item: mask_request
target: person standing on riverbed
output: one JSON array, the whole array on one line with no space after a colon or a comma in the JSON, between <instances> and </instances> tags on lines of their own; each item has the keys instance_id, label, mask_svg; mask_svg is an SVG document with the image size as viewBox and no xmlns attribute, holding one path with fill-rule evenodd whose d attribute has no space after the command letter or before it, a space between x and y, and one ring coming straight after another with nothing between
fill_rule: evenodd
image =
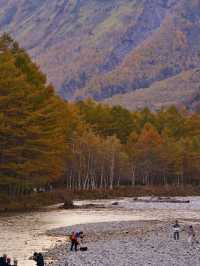
<instances>
[{"instance_id":1,"label":"person standing on riverbed","mask_svg":"<svg viewBox=\"0 0 200 266\"><path fill-rule=\"evenodd\" d=\"M174 240L179 240L180 236L180 226L177 220L176 220L175 224L173 226L174 236Z\"/></svg>"},{"instance_id":2,"label":"person standing on riverbed","mask_svg":"<svg viewBox=\"0 0 200 266\"><path fill-rule=\"evenodd\" d=\"M195 241L195 234L194 229L192 225L190 225L188 231L188 242L190 245L194 245L193 244Z\"/></svg>"}]
</instances>

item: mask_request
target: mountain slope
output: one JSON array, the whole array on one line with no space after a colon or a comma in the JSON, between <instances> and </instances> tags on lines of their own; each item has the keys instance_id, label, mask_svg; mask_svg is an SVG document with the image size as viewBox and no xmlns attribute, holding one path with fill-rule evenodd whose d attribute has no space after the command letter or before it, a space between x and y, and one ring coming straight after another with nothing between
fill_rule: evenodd
<instances>
[{"instance_id":1,"label":"mountain slope","mask_svg":"<svg viewBox=\"0 0 200 266\"><path fill-rule=\"evenodd\" d=\"M1 5L0 27L1 31L10 31L20 42L24 48L28 50L49 76L49 80L53 82L57 87L62 88L67 97L71 91L83 86L84 80L88 80L93 74L105 73L121 63L126 55L151 35L152 32L159 27L164 18L174 1L168 1L168 6L165 0L142 1L138 0L131 1L127 0L99 1L101 0L58 0L54 1L44 0L31 1L21 0L9 0L4 2L0 1Z\"/></svg>"},{"instance_id":2,"label":"mountain slope","mask_svg":"<svg viewBox=\"0 0 200 266\"><path fill-rule=\"evenodd\" d=\"M97 76L92 79L85 90L79 92L78 96L86 95L95 97L96 99L100 99L110 97L118 93L124 93L141 88L148 87L155 82L169 78L177 75L184 71L200 67L200 50L199 46L200 40L200 2L194 0L189 2L187 1L183 1L178 5L174 11L167 16L158 30L154 32L154 34L146 40L137 48L127 55L127 56L120 66L119 66L111 72L102 76Z\"/></svg>"},{"instance_id":3,"label":"mountain slope","mask_svg":"<svg viewBox=\"0 0 200 266\"><path fill-rule=\"evenodd\" d=\"M11 33L30 54L48 76L48 80L55 85L60 95L67 99L77 99L89 97L99 100L103 100L118 94L129 93L137 89L144 88L143 92L148 94L149 86L154 86L154 82L167 80L183 73L200 67L200 0L115 0L111 1L101 0L57 0L53 1L47 0L0 0L0 32L7 31ZM194 85L196 93L198 86Z\"/></svg>"},{"instance_id":4,"label":"mountain slope","mask_svg":"<svg viewBox=\"0 0 200 266\"><path fill-rule=\"evenodd\" d=\"M146 106L153 110L158 110L162 107L173 105L185 105L192 108L196 108L196 97L200 91L200 69L195 69L193 70L185 71L180 74L170 78L160 81L153 83L147 90L146 88L142 89L138 89L134 91L123 94L116 95L111 98L105 100L106 103L113 105L121 105L130 109L141 109Z\"/></svg>"}]
</instances>

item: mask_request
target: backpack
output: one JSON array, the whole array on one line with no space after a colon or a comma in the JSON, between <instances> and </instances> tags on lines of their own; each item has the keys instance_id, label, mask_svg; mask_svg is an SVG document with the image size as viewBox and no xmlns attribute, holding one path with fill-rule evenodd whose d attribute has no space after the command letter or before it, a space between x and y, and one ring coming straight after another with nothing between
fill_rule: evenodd
<instances>
[{"instance_id":1,"label":"backpack","mask_svg":"<svg viewBox=\"0 0 200 266\"><path fill-rule=\"evenodd\" d=\"M78 239L77 238L75 234L71 234L73 235L69 235L71 236L69 237L71 241Z\"/></svg>"},{"instance_id":2,"label":"backpack","mask_svg":"<svg viewBox=\"0 0 200 266\"><path fill-rule=\"evenodd\" d=\"M80 247L80 251L87 251L89 249L86 247Z\"/></svg>"}]
</instances>

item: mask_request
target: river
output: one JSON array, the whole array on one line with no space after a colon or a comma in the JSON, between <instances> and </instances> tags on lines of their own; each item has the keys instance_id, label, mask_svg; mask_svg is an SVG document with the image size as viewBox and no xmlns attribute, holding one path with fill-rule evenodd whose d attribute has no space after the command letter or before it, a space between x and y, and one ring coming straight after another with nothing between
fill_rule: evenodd
<instances>
[{"instance_id":1,"label":"river","mask_svg":"<svg viewBox=\"0 0 200 266\"><path fill-rule=\"evenodd\" d=\"M79 205L91 203L99 204L103 204L106 208L94 209L88 209L62 210L55 206L47 208L45 211L7 215L0 217L0 254L6 253L12 258L16 258L19 262L19 266L31 266L36 264L28 258L35 252L44 251L54 246L60 239L50 237L45 234L47 230L65 226L87 223L91 223L113 221L149 220L173 220L177 219L190 220L200 220L200 197L187 197L190 201L190 203L151 203L135 202L130 198L125 198L117 200L78 201L80 202L74 202ZM115 201L118 201L118 205L114 206L111 204Z\"/></svg>"}]
</instances>

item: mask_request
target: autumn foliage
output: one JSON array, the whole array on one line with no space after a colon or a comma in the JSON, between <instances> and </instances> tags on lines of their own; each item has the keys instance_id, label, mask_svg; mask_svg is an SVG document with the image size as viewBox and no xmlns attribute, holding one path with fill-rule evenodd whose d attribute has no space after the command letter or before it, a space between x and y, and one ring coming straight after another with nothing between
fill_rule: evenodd
<instances>
[{"instance_id":1,"label":"autumn foliage","mask_svg":"<svg viewBox=\"0 0 200 266\"><path fill-rule=\"evenodd\" d=\"M32 61L23 49L7 35L3 35L0 39L0 167L0 191L5 193L12 197L31 193L34 187L45 186L49 184L61 185L69 189L91 190L113 188L122 185L132 186L141 185L161 185L174 184L179 186L185 184L199 185L200 181L200 115L196 113L190 113L184 109L179 110L175 107L161 110L155 113L146 108L140 111L131 112L119 106L112 107L89 100L71 103L62 100L56 96L52 87L46 84L46 78Z\"/></svg>"},{"instance_id":2,"label":"autumn foliage","mask_svg":"<svg viewBox=\"0 0 200 266\"><path fill-rule=\"evenodd\" d=\"M65 135L67 119L65 115L66 104L54 94L54 89L50 86L46 86L46 78L32 62L26 53L18 47L18 45L9 36L5 35L0 39L0 135L0 186L10 193L17 194L32 187L36 184L43 184L49 181L59 179L63 172L64 156L66 152L66 139Z\"/></svg>"}]
</instances>

